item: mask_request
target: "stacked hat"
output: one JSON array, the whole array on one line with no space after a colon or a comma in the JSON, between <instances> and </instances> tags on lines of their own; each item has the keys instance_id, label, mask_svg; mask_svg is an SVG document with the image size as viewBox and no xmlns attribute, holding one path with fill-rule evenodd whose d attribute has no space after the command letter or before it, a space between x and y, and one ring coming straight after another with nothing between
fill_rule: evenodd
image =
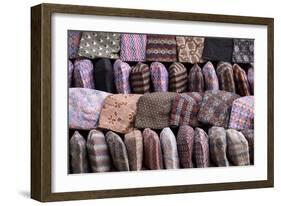
<instances>
[{"instance_id":1,"label":"stacked hat","mask_svg":"<svg viewBox=\"0 0 281 206\"><path fill-rule=\"evenodd\" d=\"M69 31L68 34L68 56L71 60L72 59L79 57L78 54L79 47L80 43L81 33L80 31Z\"/></svg>"},{"instance_id":2,"label":"stacked hat","mask_svg":"<svg viewBox=\"0 0 281 206\"><path fill-rule=\"evenodd\" d=\"M174 62L169 68L169 91L174 92L179 92L177 93L185 92L187 89L187 82L188 80L187 75L187 71L185 67L182 63L176 62Z\"/></svg>"},{"instance_id":3,"label":"stacked hat","mask_svg":"<svg viewBox=\"0 0 281 206\"><path fill-rule=\"evenodd\" d=\"M197 168L209 167L209 147L208 136L204 130L200 128L195 128L194 137L194 155L196 163Z\"/></svg>"},{"instance_id":4,"label":"stacked hat","mask_svg":"<svg viewBox=\"0 0 281 206\"><path fill-rule=\"evenodd\" d=\"M73 75L74 81L74 87L78 87L94 89L94 79L93 74L94 76L94 70L93 65L91 61L87 59L76 59L74 63L74 71Z\"/></svg>"},{"instance_id":5,"label":"stacked hat","mask_svg":"<svg viewBox=\"0 0 281 206\"><path fill-rule=\"evenodd\" d=\"M204 65L202 70L205 82L205 89L208 90L219 90L219 84L215 69L213 65L209 60L205 65Z\"/></svg>"},{"instance_id":6,"label":"stacked hat","mask_svg":"<svg viewBox=\"0 0 281 206\"><path fill-rule=\"evenodd\" d=\"M247 76L250 88L251 94L254 95L254 69L255 68L251 67L248 69Z\"/></svg>"},{"instance_id":7,"label":"stacked hat","mask_svg":"<svg viewBox=\"0 0 281 206\"><path fill-rule=\"evenodd\" d=\"M68 87L72 87L72 80L74 67L72 62L69 60L68 63Z\"/></svg>"},{"instance_id":8,"label":"stacked hat","mask_svg":"<svg viewBox=\"0 0 281 206\"><path fill-rule=\"evenodd\" d=\"M250 160L251 164L254 164L254 129L246 129L241 131L246 139L247 139L248 143L249 149Z\"/></svg>"},{"instance_id":9,"label":"stacked hat","mask_svg":"<svg viewBox=\"0 0 281 206\"><path fill-rule=\"evenodd\" d=\"M126 94L131 93L130 83L129 82L129 78L131 70L131 68L129 64L120 60L121 59L117 59L114 64L113 66L113 70L115 83L116 89L118 93L122 93Z\"/></svg>"},{"instance_id":10,"label":"stacked hat","mask_svg":"<svg viewBox=\"0 0 281 206\"><path fill-rule=\"evenodd\" d=\"M254 61L254 40L252 39L233 39L233 47L232 62L237 63L253 63Z\"/></svg>"},{"instance_id":11,"label":"stacked hat","mask_svg":"<svg viewBox=\"0 0 281 206\"><path fill-rule=\"evenodd\" d=\"M233 74L232 66L231 64L227 62L222 62L222 61L218 63L216 73L217 71L218 80L219 78L220 89L226 91L235 93L235 84Z\"/></svg>"},{"instance_id":12,"label":"stacked hat","mask_svg":"<svg viewBox=\"0 0 281 206\"><path fill-rule=\"evenodd\" d=\"M237 93L241 96L246 96L250 95L250 89L248 81L246 72L237 64L234 64L233 67L234 79Z\"/></svg>"},{"instance_id":13,"label":"stacked hat","mask_svg":"<svg viewBox=\"0 0 281 206\"><path fill-rule=\"evenodd\" d=\"M136 66L132 68L130 75L130 80L133 93L142 94L149 92L150 92L150 70L148 65L139 62Z\"/></svg>"},{"instance_id":14,"label":"stacked hat","mask_svg":"<svg viewBox=\"0 0 281 206\"><path fill-rule=\"evenodd\" d=\"M204 79L202 71L198 64L194 64L189 73L188 82L188 90L191 92L204 92Z\"/></svg>"},{"instance_id":15,"label":"stacked hat","mask_svg":"<svg viewBox=\"0 0 281 206\"><path fill-rule=\"evenodd\" d=\"M151 74L151 78L153 86L155 92L164 92L168 91L168 73L165 67L162 63L158 62L153 62L150 67Z\"/></svg>"}]
</instances>

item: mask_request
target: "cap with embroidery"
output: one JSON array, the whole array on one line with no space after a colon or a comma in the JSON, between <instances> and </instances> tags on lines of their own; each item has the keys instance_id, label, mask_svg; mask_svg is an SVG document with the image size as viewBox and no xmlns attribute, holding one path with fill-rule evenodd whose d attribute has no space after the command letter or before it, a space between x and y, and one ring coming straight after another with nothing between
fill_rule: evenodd
<instances>
[{"instance_id":1,"label":"cap with embroidery","mask_svg":"<svg viewBox=\"0 0 281 206\"><path fill-rule=\"evenodd\" d=\"M73 80L74 86L75 87L79 87L92 89L96 88L94 86L94 76L93 78L94 73L94 69L93 65L91 61L87 59L78 59L74 61L74 69L73 76L74 82Z\"/></svg>"}]
</instances>

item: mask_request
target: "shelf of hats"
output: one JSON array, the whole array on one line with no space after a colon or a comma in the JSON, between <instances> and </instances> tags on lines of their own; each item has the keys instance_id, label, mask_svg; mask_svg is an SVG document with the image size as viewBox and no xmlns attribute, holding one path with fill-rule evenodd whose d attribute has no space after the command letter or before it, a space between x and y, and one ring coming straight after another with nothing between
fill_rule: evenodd
<instances>
[{"instance_id":1,"label":"shelf of hats","mask_svg":"<svg viewBox=\"0 0 281 206\"><path fill-rule=\"evenodd\" d=\"M78 31L70 30L68 34L68 85L69 159L69 174L83 173L160 170L219 167L245 166L254 165L254 39L184 36L148 34L117 33L89 31Z\"/></svg>"}]
</instances>

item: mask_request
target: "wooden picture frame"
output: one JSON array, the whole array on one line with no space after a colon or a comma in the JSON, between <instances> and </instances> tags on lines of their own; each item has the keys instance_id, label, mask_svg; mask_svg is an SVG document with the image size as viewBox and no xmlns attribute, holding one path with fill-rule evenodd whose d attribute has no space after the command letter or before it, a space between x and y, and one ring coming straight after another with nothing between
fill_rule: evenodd
<instances>
[{"instance_id":1,"label":"wooden picture frame","mask_svg":"<svg viewBox=\"0 0 281 206\"><path fill-rule=\"evenodd\" d=\"M250 17L207 14L144 10L96 7L86 6L47 4L41 4L31 8L31 198L44 202L55 201L73 200L130 196L167 194L227 190L259 188L273 187L274 183L274 72L273 68L274 56L273 52L274 40L274 21L272 18ZM84 15L110 16L143 18L164 19L190 21L232 23L259 25L265 25L267 28L267 72L268 78L267 93L268 91L267 101L268 105L267 110L268 114L267 131L267 179L260 181L251 181L224 183L169 186L143 188L106 190L73 192L53 193L51 189L52 166L51 159L51 124L52 120L51 109L51 55L51 16L55 13L62 13Z\"/></svg>"}]
</instances>

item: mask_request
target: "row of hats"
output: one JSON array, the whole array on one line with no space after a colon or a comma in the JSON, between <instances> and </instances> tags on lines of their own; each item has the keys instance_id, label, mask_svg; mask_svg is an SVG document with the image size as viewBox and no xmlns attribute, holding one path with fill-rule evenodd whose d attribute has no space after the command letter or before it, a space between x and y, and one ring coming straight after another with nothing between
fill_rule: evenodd
<instances>
[{"instance_id":1,"label":"row of hats","mask_svg":"<svg viewBox=\"0 0 281 206\"><path fill-rule=\"evenodd\" d=\"M139 63L131 67L129 64L118 59L112 64L110 60L106 58L96 60L94 66L91 60L87 59L78 59L73 62L69 61L69 71L68 75L70 87L78 87L95 89L112 93L136 93L141 94L154 91L155 92L164 92L168 91L181 93L182 92L202 92L206 90L221 90L236 93L242 96L247 96L253 94L254 90L254 71L252 66L246 71L237 64L232 65L226 62L218 62L216 70L213 64L209 61L201 68L198 64L194 64L189 72L187 68L180 62L174 62L167 68L161 62L153 62L149 65L144 63Z\"/></svg>"},{"instance_id":2,"label":"row of hats","mask_svg":"<svg viewBox=\"0 0 281 206\"><path fill-rule=\"evenodd\" d=\"M84 57L93 59L98 58L106 58L117 59L119 58L123 61L143 62L148 61L172 62L176 61L190 63L199 63L206 60L221 61L226 61L236 63L254 63L254 39L235 39L229 38L201 37L165 35L151 34L134 34L99 32L91 32L69 31L68 36L68 50L69 58L71 59L79 57Z\"/></svg>"},{"instance_id":3,"label":"row of hats","mask_svg":"<svg viewBox=\"0 0 281 206\"><path fill-rule=\"evenodd\" d=\"M125 134L131 131L135 128L140 129L148 128L157 129L162 129L166 127L175 127L183 125L189 125L193 127L204 126L216 126L240 130L254 128L254 96L249 96L241 97L236 94L219 90L215 91L207 91L203 93L195 92L180 93L168 92L161 92L147 93L143 95L137 94L112 94L97 90L82 88L69 88L69 128L74 129L78 129L89 130L97 128L106 129Z\"/></svg>"},{"instance_id":4,"label":"row of hats","mask_svg":"<svg viewBox=\"0 0 281 206\"><path fill-rule=\"evenodd\" d=\"M202 168L212 166L241 166L253 164L254 148L254 130L245 130L241 132L233 129L225 129L221 127L213 127L208 130L208 135L202 128L194 128L187 125L180 126L176 136L169 127L163 129L159 135L154 131L148 128L142 131L138 130L134 130L124 135L123 137L111 131L106 132L105 135L102 131L94 129L90 131L86 140L77 130L70 139L70 153L71 169L72 173L100 172L119 171L136 171L145 169L153 170L164 169L195 168L193 167Z\"/></svg>"}]
</instances>

